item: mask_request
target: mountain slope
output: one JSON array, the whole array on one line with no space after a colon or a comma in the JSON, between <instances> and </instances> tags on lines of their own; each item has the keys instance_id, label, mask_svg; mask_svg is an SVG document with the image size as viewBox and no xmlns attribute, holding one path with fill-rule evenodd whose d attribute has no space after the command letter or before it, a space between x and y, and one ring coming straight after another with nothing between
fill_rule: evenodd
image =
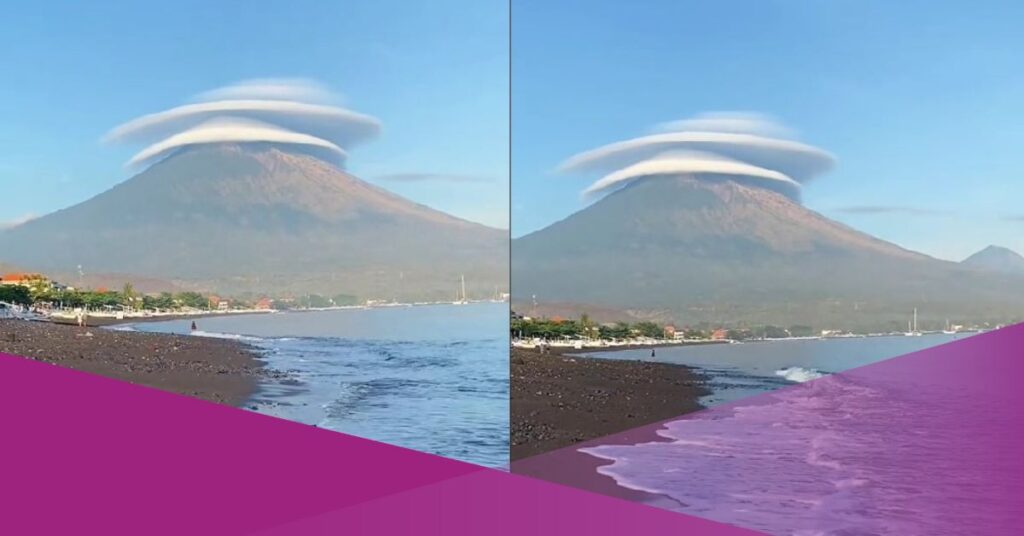
<instances>
[{"instance_id":1,"label":"mountain slope","mask_svg":"<svg viewBox=\"0 0 1024 536\"><path fill-rule=\"evenodd\" d=\"M728 179L669 177L637 181L552 226L513 241L512 274L514 300L530 311L533 299L564 311L568 305L577 310L616 308L634 317L650 317L686 323L709 322L719 324L763 323L889 329L903 327L913 307L920 307L925 324L945 318L996 317L1018 314L1024 301L1024 281L985 277L957 265L906 250L828 219L770 190ZM998 291L1001 284L1011 285L1006 293Z\"/></svg>"},{"instance_id":2,"label":"mountain slope","mask_svg":"<svg viewBox=\"0 0 1024 536\"><path fill-rule=\"evenodd\" d=\"M73 273L80 264L87 273L112 272L187 281L223 291L349 292L365 298L453 298L462 273L471 289L491 296L496 286L506 287L507 233L459 219L412 202L360 180L316 158L262 144L206 146L180 152L88 201L37 219L0 234L0 254L4 260L42 270Z\"/></svg>"},{"instance_id":3,"label":"mountain slope","mask_svg":"<svg viewBox=\"0 0 1024 536\"><path fill-rule=\"evenodd\" d=\"M962 265L983 270L1024 275L1024 257L1009 249L1000 246L990 245L984 249L970 256L961 262Z\"/></svg>"}]
</instances>

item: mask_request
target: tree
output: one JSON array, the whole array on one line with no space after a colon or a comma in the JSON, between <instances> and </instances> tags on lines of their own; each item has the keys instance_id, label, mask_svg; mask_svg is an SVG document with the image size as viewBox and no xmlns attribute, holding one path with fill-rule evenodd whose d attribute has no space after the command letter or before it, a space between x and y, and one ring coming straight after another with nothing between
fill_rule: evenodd
<instances>
[{"instance_id":1,"label":"tree","mask_svg":"<svg viewBox=\"0 0 1024 536\"><path fill-rule=\"evenodd\" d=\"M807 337L815 335L814 329L810 326L802 325L794 325L789 328L791 335L795 337Z\"/></svg>"},{"instance_id":2,"label":"tree","mask_svg":"<svg viewBox=\"0 0 1024 536\"><path fill-rule=\"evenodd\" d=\"M664 332L663 328L654 322L644 321L636 324L634 328L641 336L652 338L664 338Z\"/></svg>"},{"instance_id":3,"label":"tree","mask_svg":"<svg viewBox=\"0 0 1024 536\"><path fill-rule=\"evenodd\" d=\"M334 305L339 306L346 306L357 305L359 302L357 296L345 294L337 294L332 299Z\"/></svg>"},{"instance_id":4,"label":"tree","mask_svg":"<svg viewBox=\"0 0 1024 536\"><path fill-rule=\"evenodd\" d=\"M23 305L27 306L33 303L31 292L29 288L21 285L0 285L0 301L2 301L18 305Z\"/></svg>"},{"instance_id":5,"label":"tree","mask_svg":"<svg viewBox=\"0 0 1024 536\"><path fill-rule=\"evenodd\" d=\"M583 313L579 320L579 324L581 332L583 337L589 339L593 337L594 333L594 323L586 313Z\"/></svg>"},{"instance_id":6,"label":"tree","mask_svg":"<svg viewBox=\"0 0 1024 536\"><path fill-rule=\"evenodd\" d=\"M209 309L209 303L207 299L198 292L185 291L177 294L174 299L178 303L182 306L198 309Z\"/></svg>"},{"instance_id":7,"label":"tree","mask_svg":"<svg viewBox=\"0 0 1024 536\"><path fill-rule=\"evenodd\" d=\"M740 341L750 339L752 334L750 330L744 329L729 329L726 334L726 337L731 340L736 340Z\"/></svg>"},{"instance_id":8,"label":"tree","mask_svg":"<svg viewBox=\"0 0 1024 536\"><path fill-rule=\"evenodd\" d=\"M122 299L121 304L131 309L135 307L136 294L132 284L129 282L125 282L122 290L121 297Z\"/></svg>"}]
</instances>

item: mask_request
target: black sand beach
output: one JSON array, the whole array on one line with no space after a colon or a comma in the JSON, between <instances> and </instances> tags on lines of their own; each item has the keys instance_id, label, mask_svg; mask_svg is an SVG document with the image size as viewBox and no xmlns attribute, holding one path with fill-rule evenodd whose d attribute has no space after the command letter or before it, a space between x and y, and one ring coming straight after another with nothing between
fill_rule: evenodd
<instances>
[{"instance_id":1,"label":"black sand beach","mask_svg":"<svg viewBox=\"0 0 1024 536\"><path fill-rule=\"evenodd\" d=\"M16 355L215 402L238 406L243 405L256 390L259 378L267 374L254 349L238 341L176 335L118 331L5 319L0 321L0 352Z\"/></svg>"},{"instance_id":2,"label":"black sand beach","mask_svg":"<svg viewBox=\"0 0 1024 536\"><path fill-rule=\"evenodd\" d=\"M703 378L688 367L661 363L581 357L583 350L555 349L543 355L536 350L513 348L511 356L511 472L637 502L650 502L660 497L618 486L612 478L600 474L596 470L609 462L576 451L580 447L600 444L635 443L665 440L656 434L662 423L680 415L702 409L698 399L709 392L703 385Z\"/></svg>"},{"instance_id":3,"label":"black sand beach","mask_svg":"<svg viewBox=\"0 0 1024 536\"><path fill-rule=\"evenodd\" d=\"M698 399L709 392L702 386L702 378L689 367L660 363L579 357L586 350L554 349L543 355L537 350L513 348L511 355L511 457L513 461L656 422L701 409Z\"/></svg>"}]
</instances>

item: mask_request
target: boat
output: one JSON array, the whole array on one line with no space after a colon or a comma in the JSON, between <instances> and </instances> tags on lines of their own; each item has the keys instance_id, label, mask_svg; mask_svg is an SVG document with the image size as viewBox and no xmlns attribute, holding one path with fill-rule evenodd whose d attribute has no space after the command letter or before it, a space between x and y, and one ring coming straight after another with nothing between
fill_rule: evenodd
<instances>
[{"instance_id":1,"label":"boat","mask_svg":"<svg viewBox=\"0 0 1024 536\"><path fill-rule=\"evenodd\" d=\"M468 300L466 299L465 282L464 275L460 275L461 291L459 295L457 295L456 300L451 303L454 305L464 305L468 303Z\"/></svg>"},{"instance_id":2,"label":"boat","mask_svg":"<svg viewBox=\"0 0 1024 536\"><path fill-rule=\"evenodd\" d=\"M49 314L49 319L52 323L71 325L79 325L79 317L82 317L83 325L87 327L100 327L124 323L126 320L126 316L124 312L73 311L61 311Z\"/></svg>"},{"instance_id":3,"label":"boat","mask_svg":"<svg viewBox=\"0 0 1024 536\"><path fill-rule=\"evenodd\" d=\"M946 319L946 326L944 330L943 331L944 334L956 334L958 330L952 329L951 328L951 327L949 319Z\"/></svg>"},{"instance_id":4,"label":"boat","mask_svg":"<svg viewBox=\"0 0 1024 536\"><path fill-rule=\"evenodd\" d=\"M46 320L43 316L33 311L29 307L8 302L0 301L0 319L13 319L31 321L37 321Z\"/></svg>"},{"instance_id":5,"label":"boat","mask_svg":"<svg viewBox=\"0 0 1024 536\"><path fill-rule=\"evenodd\" d=\"M917 308L914 308L913 313L913 317L912 321L908 321L908 330L905 334L905 336L920 336L923 334L918 330L917 319Z\"/></svg>"}]
</instances>

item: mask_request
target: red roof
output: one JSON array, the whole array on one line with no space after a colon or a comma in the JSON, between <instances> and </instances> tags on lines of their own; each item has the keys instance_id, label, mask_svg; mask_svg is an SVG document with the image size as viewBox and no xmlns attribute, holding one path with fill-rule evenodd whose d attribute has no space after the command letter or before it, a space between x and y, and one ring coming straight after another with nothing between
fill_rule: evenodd
<instances>
[{"instance_id":1,"label":"red roof","mask_svg":"<svg viewBox=\"0 0 1024 536\"><path fill-rule=\"evenodd\" d=\"M31 273L8 273L0 277L0 281L7 282L18 282L26 280L37 279L46 279L41 274Z\"/></svg>"}]
</instances>

